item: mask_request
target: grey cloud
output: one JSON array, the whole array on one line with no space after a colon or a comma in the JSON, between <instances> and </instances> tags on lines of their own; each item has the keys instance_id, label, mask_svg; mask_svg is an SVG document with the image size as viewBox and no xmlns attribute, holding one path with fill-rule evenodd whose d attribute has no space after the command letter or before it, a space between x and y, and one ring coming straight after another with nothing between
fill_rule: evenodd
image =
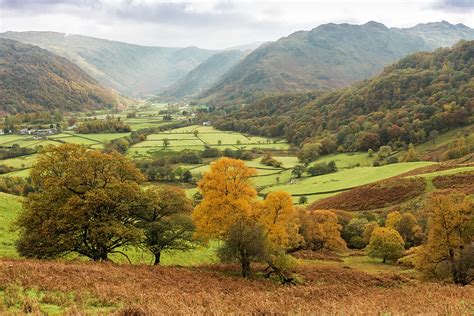
<instances>
[{"instance_id":1,"label":"grey cloud","mask_svg":"<svg viewBox=\"0 0 474 316\"><path fill-rule=\"evenodd\" d=\"M83 6L89 6L93 5L99 1L92 0L20 0L22 1L14 0L0 0L0 8L13 10L24 9L35 9L48 7L52 7L60 5L68 5L80 7Z\"/></svg>"},{"instance_id":2,"label":"grey cloud","mask_svg":"<svg viewBox=\"0 0 474 316\"><path fill-rule=\"evenodd\" d=\"M249 15L245 15L238 13L232 11L233 6L230 1L216 3L216 12L190 12L187 8L189 3L170 3L140 4L132 3L127 6L119 6L111 12L121 18L151 22L161 24L178 24L182 26L221 26L251 24L257 23Z\"/></svg>"},{"instance_id":3,"label":"grey cloud","mask_svg":"<svg viewBox=\"0 0 474 316\"><path fill-rule=\"evenodd\" d=\"M469 11L474 10L474 0L441 0L434 3L433 8L438 9L454 11L464 11L468 10Z\"/></svg>"},{"instance_id":4,"label":"grey cloud","mask_svg":"<svg viewBox=\"0 0 474 316\"><path fill-rule=\"evenodd\" d=\"M234 25L247 25L254 26L258 24L251 16L240 13L234 12L235 4L232 0L225 0L217 2L215 6L215 12L195 12L188 10L189 2L156 2L156 3L127 0L123 0L112 2L96 0L0 0L0 9L15 11L21 13L39 14L47 11L64 12L74 11L75 15L90 17L91 13L98 14L104 17L132 20L138 22L149 22L157 24L167 24L184 26L203 27L220 27ZM79 12L82 8L83 12Z\"/></svg>"}]
</instances>

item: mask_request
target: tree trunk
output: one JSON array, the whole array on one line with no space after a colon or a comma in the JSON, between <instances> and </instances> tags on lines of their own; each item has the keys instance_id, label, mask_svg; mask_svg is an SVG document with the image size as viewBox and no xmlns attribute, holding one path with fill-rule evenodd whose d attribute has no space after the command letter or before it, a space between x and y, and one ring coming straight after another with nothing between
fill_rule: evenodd
<instances>
[{"instance_id":1,"label":"tree trunk","mask_svg":"<svg viewBox=\"0 0 474 316\"><path fill-rule=\"evenodd\" d=\"M383 259L383 263L386 263L386 257L384 255Z\"/></svg>"},{"instance_id":2,"label":"tree trunk","mask_svg":"<svg viewBox=\"0 0 474 316\"><path fill-rule=\"evenodd\" d=\"M250 261L247 254L245 250L241 250L241 263L242 275L244 278L248 278L250 274Z\"/></svg>"},{"instance_id":3,"label":"tree trunk","mask_svg":"<svg viewBox=\"0 0 474 316\"><path fill-rule=\"evenodd\" d=\"M152 264L156 265L160 265L161 253L161 251L158 251L154 253L154 263Z\"/></svg>"}]
</instances>

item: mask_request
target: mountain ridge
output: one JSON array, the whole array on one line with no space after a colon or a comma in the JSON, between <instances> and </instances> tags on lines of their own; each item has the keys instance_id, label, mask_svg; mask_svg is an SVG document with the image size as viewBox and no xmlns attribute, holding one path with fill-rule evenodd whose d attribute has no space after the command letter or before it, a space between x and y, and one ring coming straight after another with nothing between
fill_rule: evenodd
<instances>
[{"instance_id":1,"label":"mountain ridge","mask_svg":"<svg viewBox=\"0 0 474 316\"><path fill-rule=\"evenodd\" d=\"M463 25L457 26L444 22L434 22L430 24L419 24L412 28L389 28L378 22L371 21L362 25L342 24L323 24L309 31L297 31L276 41L262 45L247 56L212 87L200 96L201 102L216 105L235 102L246 103L276 92L308 92L312 90L324 88L342 88L360 80L372 77L381 72L385 66L411 53L419 51L429 51L447 44L453 45L459 39L474 39L474 30Z\"/></svg>"}]
</instances>

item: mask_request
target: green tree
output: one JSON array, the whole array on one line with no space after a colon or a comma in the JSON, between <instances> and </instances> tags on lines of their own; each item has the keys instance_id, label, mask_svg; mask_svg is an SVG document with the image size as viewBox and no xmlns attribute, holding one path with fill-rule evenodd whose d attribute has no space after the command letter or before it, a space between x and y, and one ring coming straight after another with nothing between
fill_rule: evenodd
<instances>
[{"instance_id":1,"label":"green tree","mask_svg":"<svg viewBox=\"0 0 474 316\"><path fill-rule=\"evenodd\" d=\"M193 246L192 239L193 241L194 226L190 215L193 209L191 201L187 197L182 189L166 186L161 187L153 187L145 191L143 195L143 206L137 209L134 214L137 219L136 226L143 230L145 237L142 242L142 246L154 255L154 265L160 264L160 260L162 251L167 249L172 250L190 250Z\"/></svg>"},{"instance_id":2,"label":"green tree","mask_svg":"<svg viewBox=\"0 0 474 316\"><path fill-rule=\"evenodd\" d=\"M302 174L306 171L306 168L302 165L295 165L292 170L292 175L296 176L297 178L301 178Z\"/></svg>"},{"instance_id":3,"label":"green tree","mask_svg":"<svg viewBox=\"0 0 474 316\"><path fill-rule=\"evenodd\" d=\"M185 183L190 183L192 181L193 177L190 171L189 170L185 170L180 177L180 181L181 181Z\"/></svg>"},{"instance_id":4,"label":"green tree","mask_svg":"<svg viewBox=\"0 0 474 316\"><path fill-rule=\"evenodd\" d=\"M379 258L383 259L383 264L388 260L395 260L399 258L403 255L404 251L404 243L403 239L400 235L395 229L382 227L378 227L373 230L367 250L368 255L371 257Z\"/></svg>"},{"instance_id":5,"label":"green tree","mask_svg":"<svg viewBox=\"0 0 474 316\"><path fill-rule=\"evenodd\" d=\"M308 198L307 197L303 195L304 196L300 196L298 200L298 203L301 204L306 204L308 202Z\"/></svg>"}]
</instances>

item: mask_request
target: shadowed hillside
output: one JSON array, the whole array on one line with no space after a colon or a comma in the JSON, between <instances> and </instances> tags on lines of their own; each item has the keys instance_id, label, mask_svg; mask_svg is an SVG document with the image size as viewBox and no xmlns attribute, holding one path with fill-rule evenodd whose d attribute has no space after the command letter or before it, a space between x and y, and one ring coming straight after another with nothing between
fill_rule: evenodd
<instances>
[{"instance_id":1,"label":"shadowed hillside","mask_svg":"<svg viewBox=\"0 0 474 316\"><path fill-rule=\"evenodd\" d=\"M2 85L0 89L0 112L16 113L58 109L64 111L77 111L106 108L111 108L117 104L117 95L111 91L105 89L76 65L65 59L40 48L5 39L0 39L0 81Z\"/></svg>"},{"instance_id":2,"label":"shadowed hillside","mask_svg":"<svg viewBox=\"0 0 474 316\"><path fill-rule=\"evenodd\" d=\"M200 93L209 88L223 75L239 62L245 52L238 50L231 50L229 51L225 51L211 56L199 65L182 79L177 82L164 92L163 95L167 96L171 96L179 98L187 96L192 96Z\"/></svg>"}]
</instances>

